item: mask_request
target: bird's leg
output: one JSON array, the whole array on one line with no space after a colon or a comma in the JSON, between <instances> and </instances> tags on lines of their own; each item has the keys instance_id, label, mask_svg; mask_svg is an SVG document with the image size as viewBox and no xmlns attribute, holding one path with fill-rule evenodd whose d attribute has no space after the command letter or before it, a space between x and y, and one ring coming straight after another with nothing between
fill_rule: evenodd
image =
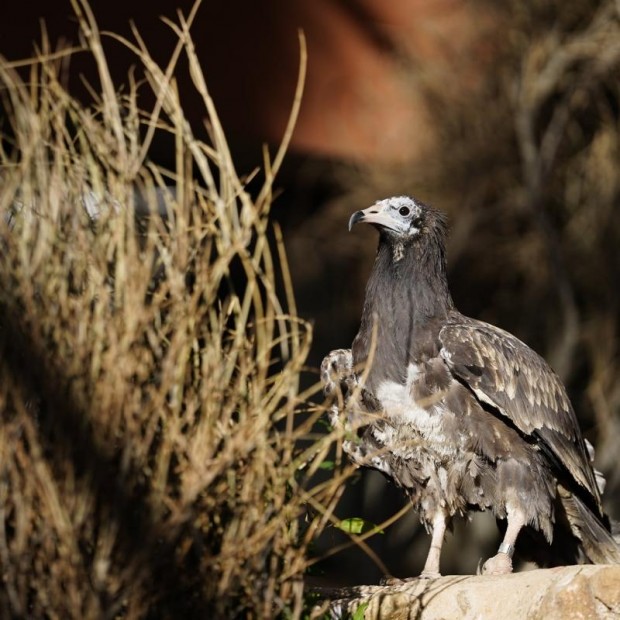
<instances>
[{"instance_id":1,"label":"bird's leg","mask_svg":"<svg viewBox=\"0 0 620 620\"><path fill-rule=\"evenodd\" d=\"M446 516L441 512L437 512L433 519L431 543L423 571L419 577L423 579L431 579L440 577L440 558L446 527Z\"/></svg>"},{"instance_id":2,"label":"bird's leg","mask_svg":"<svg viewBox=\"0 0 620 620\"><path fill-rule=\"evenodd\" d=\"M512 558L517 538L520 531L525 524L525 518L522 512L517 510L509 510L507 518L508 524L503 540L498 549L498 553L484 563L482 573L489 575L500 575L512 573Z\"/></svg>"}]
</instances>

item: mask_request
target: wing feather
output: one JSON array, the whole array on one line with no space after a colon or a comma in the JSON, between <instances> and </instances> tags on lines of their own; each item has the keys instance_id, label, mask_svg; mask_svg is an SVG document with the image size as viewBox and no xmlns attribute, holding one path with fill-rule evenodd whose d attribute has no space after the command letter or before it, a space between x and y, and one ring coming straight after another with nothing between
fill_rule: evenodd
<instances>
[{"instance_id":1,"label":"wing feather","mask_svg":"<svg viewBox=\"0 0 620 620\"><path fill-rule=\"evenodd\" d=\"M600 497L576 416L560 379L540 356L511 334L494 326L459 315L452 317L440 331L441 354L454 376L469 386L480 401L494 408L511 421L520 432L541 442L543 448L569 472L580 485L590 493L600 510Z\"/></svg>"}]
</instances>

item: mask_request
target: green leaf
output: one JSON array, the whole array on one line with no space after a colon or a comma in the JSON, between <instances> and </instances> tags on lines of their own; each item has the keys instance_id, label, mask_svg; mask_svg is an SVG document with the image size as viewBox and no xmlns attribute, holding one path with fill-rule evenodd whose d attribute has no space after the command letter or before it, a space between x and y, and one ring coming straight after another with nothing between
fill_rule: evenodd
<instances>
[{"instance_id":1,"label":"green leaf","mask_svg":"<svg viewBox=\"0 0 620 620\"><path fill-rule=\"evenodd\" d=\"M322 426L328 433L333 431L334 429L332 425L326 417L323 417L318 419L316 423L318 426Z\"/></svg>"},{"instance_id":2,"label":"green leaf","mask_svg":"<svg viewBox=\"0 0 620 620\"><path fill-rule=\"evenodd\" d=\"M322 462L321 462L319 466L319 469L329 470L333 470L335 467L335 462L333 461L326 460Z\"/></svg>"},{"instance_id":3,"label":"green leaf","mask_svg":"<svg viewBox=\"0 0 620 620\"><path fill-rule=\"evenodd\" d=\"M361 534L370 531L374 531L374 533L384 533L384 531L378 528L378 526L359 517L355 517L341 520L337 527L346 533L355 534Z\"/></svg>"},{"instance_id":4,"label":"green leaf","mask_svg":"<svg viewBox=\"0 0 620 620\"><path fill-rule=\"evenodd\" d=\"M364 620L366 608L367 609L369 605L368 601L364 603L360 604L354 612L351 617L351 620Z\"/></svg>"}]
</instances>

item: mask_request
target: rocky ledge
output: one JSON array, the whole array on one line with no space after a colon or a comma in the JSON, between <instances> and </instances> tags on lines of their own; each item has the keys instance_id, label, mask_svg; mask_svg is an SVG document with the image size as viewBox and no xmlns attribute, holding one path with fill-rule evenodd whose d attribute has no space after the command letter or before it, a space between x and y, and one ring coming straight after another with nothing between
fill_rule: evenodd
<instances>
[{"instance_id":1,"label":"rocky ledge","mask_svg":"<svg viewBox=\"0 0 620 620\"><path fill-rule=\"evenodd\" d=\"M451 619L472 620L477 619L524 620L604 620L620 618L620 566L588 565L534 570L502 576L447 576L432 580L413 579L380 586L363 586L334 590L321 590L318 594L324 599L320 617L326 612L332 619L361 618L368 620L442 620Z\"/></svg>"}]
</instances>

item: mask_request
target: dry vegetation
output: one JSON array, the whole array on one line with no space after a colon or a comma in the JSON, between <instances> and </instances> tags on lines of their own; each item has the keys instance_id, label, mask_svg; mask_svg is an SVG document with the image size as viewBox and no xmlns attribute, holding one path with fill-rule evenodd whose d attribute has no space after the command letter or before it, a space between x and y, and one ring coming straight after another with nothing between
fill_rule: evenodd
<instances>
[{"instance_id":1,"label":"dry vegetation","mask_svg":"<svg viewBox=\"0 0 620 620\"><path fill-rule=\"evenodd\" d=\"M130 77L121 98L110 78L97 27L86 4L75 1L87 51L97 64L100 85L92 85L94 104L88 108L71 97L59 77L65 58L44 46L24 81L6 61L0 64L0 91L5 115L0 177L0 326L0 617L59 618L204 618L300 616L303 604L302 582L309 544L329 522L346 470L319 484L312 478L334 437L310 435L315 417L298 385L312 335L308 325L297 318L281 241L268 224L272 180L283 152L265 164L267 181L255 201L249 197L236 173L187 31L193 15L175 25L180 41L169 67L158 68L136 35L133 48L158 99L153 112L138 110L136 84ZM202 97L212 139L208 145L193 138L174 85L175 62L184 53L195 85ZM154 131L170 132L176 141L176 169L167 173L147 162L148 145ZM151 213L164 206L168 217L134 217L139 193ZM176 195L164 191L157 194L167 183L176 185Z\"/></svg>"}]
</instances>

